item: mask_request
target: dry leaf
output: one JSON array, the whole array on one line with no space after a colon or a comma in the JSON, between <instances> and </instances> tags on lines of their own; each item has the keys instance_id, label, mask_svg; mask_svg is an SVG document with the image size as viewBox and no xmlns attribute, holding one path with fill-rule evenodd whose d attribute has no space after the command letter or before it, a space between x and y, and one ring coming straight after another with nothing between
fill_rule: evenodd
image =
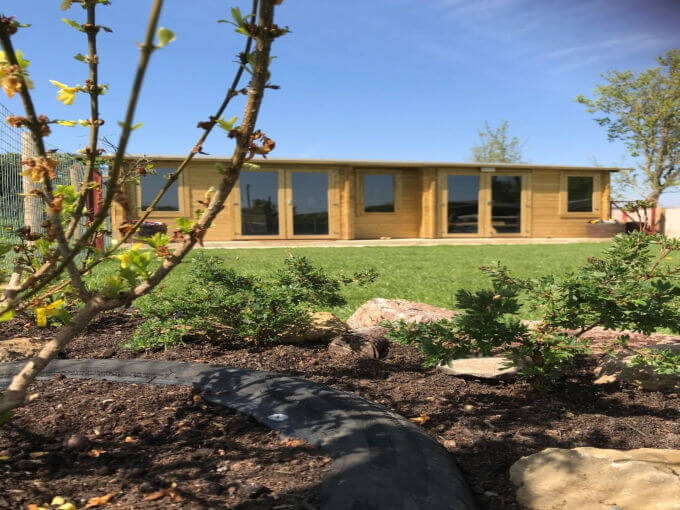
<instances>
[{"instance_id":1,"label":"dry leaf","mask_svg":"<svg viewBox=\"0 0 680 510\"><path fill-rule=\"evenodd\" d=\"M426 414L421 414L420 416L416 417L409 418L409 420L417 424L422 425L424 424L430 420L430 416Z\"/></svg>"},{"instance_id":2,"label":"dry leaf","mask_svg":"<svg viewBox=\"0 0 680 510\"><path fill-rule=\"evenodd\" d=\"M104 450L92 449L89 453L89 455L95 458L97 458L101 456L102 454L107 453L106 450Z\"/></svg>"},{"instance_id":3,"label":"dry leaf","mask_svg":"<svg viewBox=\"0 0 680 510\"><path fill-rule=\"evenodd\" d=\"M135 443L139 440L138 439L131 436L126 436L124 440L125 443Z\"/></svg>"},{"instance_id":4,"label":"dry leaf","mask_svg":"<svg viewBox=\"0 0 680 510\"><path fill-rule=\"evenodd\" d=\"M151 493L144 497L143 500L148 501L152 501L164 498L165 496L170 497L174 501L182 501L183 499L181 495L175 490L177 483L173 482L170 488L164 489Z\"/></svg>"},{"instance_id":5,"label":"dry leaf","mask_svg":"<svg viewBox=\"0 0 680 510\"><path fill-rule=\"evenodd\" d=\"M87 509L95 507L104 505L110 501L114 497L114 493L110 493L103 496L95 497L91 498L83 509Z\"/></svg>"},{"instance_id":6,"label":"dry leaf","mask_svg":"<svg viewBox=\"0 0 680 510\"><path fill-rule=\"evenodd\" d=\"M43 451L39 451L37 452L33 452L29 453L29 457L32 459L37 459L44 456L48 454L48 453Z\"/></svg>"},{"instance_id":7,"label":"dry leaf","mask_svg":"<svg viewBox=\"0 0 680 510\"><path fill-rule=\"evenodd\" d=\"M195 395L193 396L193 400L195 403L199 403L203 402L203 398L199 395Z\"/></svg>"}]
</instances>

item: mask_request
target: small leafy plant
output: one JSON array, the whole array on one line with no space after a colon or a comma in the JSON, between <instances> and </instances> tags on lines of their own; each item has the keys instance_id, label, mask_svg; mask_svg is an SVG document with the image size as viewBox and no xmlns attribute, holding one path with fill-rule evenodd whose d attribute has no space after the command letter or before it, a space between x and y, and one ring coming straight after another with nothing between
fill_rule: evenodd
<instances>
[{"instance_id":1,"label":"small leafy plant","mask_svg":"<svg viewBox=\"0 0 680 510\"><path fill-rule=\"evenodd\" d=\"M462 309L462 313L453 318L435 322L409 323L402 321L393 324L385 323L389 330L388 336L391 340L408 345L418 345L425 354L425 366L432 366L444 360L472 355L490 355L507 342L520 339L526 334L527 328L514 315L520 310L516 290L496 279L491 290L479 290L473 293L466 290L458 290L456 297L457 308Z\"/></svg>"},{"instance_id":2,"label":"small leafy plant","mask_svg":"<svg viewBox=\"0 0 680 510\"><path fill-rule=\"evenodd\" d=\"M629 235L618 235L600 257L591 257L585 265L576 271L559 276L551 275L533 279L519 279L511 276L501 263L480 268L492 278L493 286L491 290L471 292L458 291L455 302L463 312L451 320L421 324L394 323L390 327L390 337L398 342L418 345L425 355L425 364L429 366L454 358L470 355L503 354L535 387L546 388L556 383L578 355L589 352L586 333L596 327L615 330L628 330L648 334L659 328L667 328L675 332L680 331L680 267L669 264L671 253L680 250L680 241L635 231ZM680 354L661 351L638 353L634 363L651 365L660 373L680 373ZM530 328L523 325L518 318L520 295L524 298L527 308L540 316L540 320Z\"/></svg>"},{"instance_id":3,"label":"small leafy plant","mask_svg":"<svg viewBox=\"0 0 680 510\"><path fill-rule=\"evenodd\" d=\"M656 373L663 375L667 375L680 374L680 352L669 349L640 349L631 360L631 366L652 366Z\"/></svg>"},{"instance_id":4,"label":"small leafy plant","mask_svg":"<svg viewBox=\"0 0 680 510\"><path fill-rule=\"evenodd\" d=\"M310 313L315 310L345 304L345 299L341 293L342 287L351 283L365 284L375 279L376 274L371 270L348 277L343 276L333 277L304 257L290 256L284 261L284 268L265 278L249 275L242 275L226 267L221 259L200 253L191 261L189 284L181 290L156 292L153 297L140 303L140 312L145 319L126 346L136 350L172 347L190 339L207 339L220 343L246 342L257 345L281 341L289 332L302 330L309 325Z\"/></svg>"}]
</instances>

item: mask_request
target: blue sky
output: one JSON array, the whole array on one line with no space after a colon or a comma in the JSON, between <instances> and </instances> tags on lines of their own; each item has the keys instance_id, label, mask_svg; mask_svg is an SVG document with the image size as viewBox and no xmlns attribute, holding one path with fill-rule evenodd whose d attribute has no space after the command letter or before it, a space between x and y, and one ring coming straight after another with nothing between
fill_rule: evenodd
<instances>
[{"instance_id":1,"label":"blue sky","mask_svg":"<svg viewBox=\"0 0 680 510\"><path fill-rule=\"evenodd\" d=\"M278 142L274 157L457 161L468 161L484 120L494 125L508 119L511 133L522 140L524 160L541 164L590 165L594 159L605 165L633 165L622 144L608 143L605 132L574 99L580 92L589 96L605 70L642 70L655 65L654 57L680 45L680 0L285 0L277 13L278 23L290 26L292 33L276 41L272 80L283 88L268 92L258 126ZM246 10L249 0L167 0L160 24L176 31L177 41L154 55L136 120L145 124L132 137L129 153L184 154L200 134L195 124L213 112L234 72L233 59L243 41L228 25L215 23L235 4ZM62 14L58 0L3 0L1 11L33 26L17 34L14 44L30 58L38 109L52 118L88 118L88 105L83 95L69 108L58 103L49 79L81 84L88 69L71 56L86 49L84 36L59 21L64 16L82 21L85 12L77 6ZM150 2L139 0L113 0L111 6L99 8L99 22L112 27L115 33L100 36L101 81L110 84L110 93L103 97L103 134L115 141L138 53L135 43L141 39ZM57 128L49 141L64 150L74 150L86 143L84 128ZM231 152L231 140L216 132L204 148L213 155ZM19 100L0 100L13 112L21 111ZM228 116L239 114L237 103Z\"/></svg>"}]
</instances>

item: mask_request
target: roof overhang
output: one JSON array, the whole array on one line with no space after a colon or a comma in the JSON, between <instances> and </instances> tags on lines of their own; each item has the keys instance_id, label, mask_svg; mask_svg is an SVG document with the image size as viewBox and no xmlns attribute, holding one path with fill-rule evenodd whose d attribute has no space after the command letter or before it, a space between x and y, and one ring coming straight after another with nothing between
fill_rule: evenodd
<instances>
[{"instance_id":1,"label":"roof overhang","mask_svg":"<svg viewBox=\"0 0 680 510\"><path fill-rule=\"evenodd\" d=\"M363 160L282 158L276 159L271 158L265 159L259 158L250 161L258 165L269 166L283 165L328 166L365 168L395 168L406 169L441 168L500 169L548 170L587 171L599 171L616 172L627 169L619 167L587 166L557 165L548 165L521 163L453 162L403 161ZM154 161L182 161L186 156L154 155L127 155L126 160L144 158ZM197 162L213 163L229 161L230 156L195 156L192 161Z\"/></svg>"}]
</instances>

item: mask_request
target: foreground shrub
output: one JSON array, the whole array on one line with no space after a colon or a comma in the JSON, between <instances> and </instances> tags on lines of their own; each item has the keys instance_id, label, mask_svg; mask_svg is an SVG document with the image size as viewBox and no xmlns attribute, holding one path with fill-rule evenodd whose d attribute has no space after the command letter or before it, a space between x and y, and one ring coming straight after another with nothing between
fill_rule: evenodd
<instances>
[{"instance_id":1,"label":"foreground shrub","mask_svg":"<svg viewBox=\"0 0 680 510\"><path fill-rule=\"evenodd\" d=\"M390 338L402 343L419 345L425 356L425 365L430 366L454 358L473 355L503 354L535 387L546 387L555 383L570 367L576 356L589 352L586 333L596 327L615 330L628 330L648 334L659 328L667 328L674 332L680 331L679 284L680 266L669 264L670 254L680 250L680 241L657 235L649 236L639 231L628 235L618 235L600 257L591 257L582 268L564 275L551 275L533 279L514 278L501 263L480 268L492 278L493 289L473 292L459 290L455 303L463 312L451 320L421 324L397 323L390 325ZM636 364L646 363L663 373L680 373L680 356L669 353L653 353L636 350ZM521 324L518 316L520 295L525 299L527 308L541 316L534 327L528 328ZM622 336L619 341L624 346L626 337Z\"/></svg>"},{"instance_id":2,"label":"foreground shrub","mask_svg":"<svg viewBox=\"0 0 680 510\"><path fill-rule=\"evenodd\" d=\"M341 292L344 286L353 283L363 285L374 280L377 275L371 270L351 276L330 276L323 269L316 267L305 257L291 256L284 260L284 268L266 277L240 274L226 267L221 259L200 253L191 262L189 283L182 289L157 293L140 305L140 312L146 320L137 329L126 347L136 350L171 347L189 339L196 339L230 343L243 341L258 345L279 341L288 333L304 330L309 324L311 311L346 304Z\"/></svg>"},{"instance_id":3,"label":"foreground shrub","mask_svg":"<svg viewBox=\"0 0 680 510\"><path fill-rule=\"evenodd\" d=\"M393 324L387 323L389 339L407 345L419 345L425 356L425 366L432 366L449 359L463 357L467 355L490 355L509 340L514 341L521 339L527 332L526 328L515 315L520 307L517 298L517 290L495 278L493 288L489 290L479 290L473 293L466 290L459 290L456 295L456 307L463 311L453 318L434 322L410 323L400 321Z\"/></svg>"}]
</instances>

